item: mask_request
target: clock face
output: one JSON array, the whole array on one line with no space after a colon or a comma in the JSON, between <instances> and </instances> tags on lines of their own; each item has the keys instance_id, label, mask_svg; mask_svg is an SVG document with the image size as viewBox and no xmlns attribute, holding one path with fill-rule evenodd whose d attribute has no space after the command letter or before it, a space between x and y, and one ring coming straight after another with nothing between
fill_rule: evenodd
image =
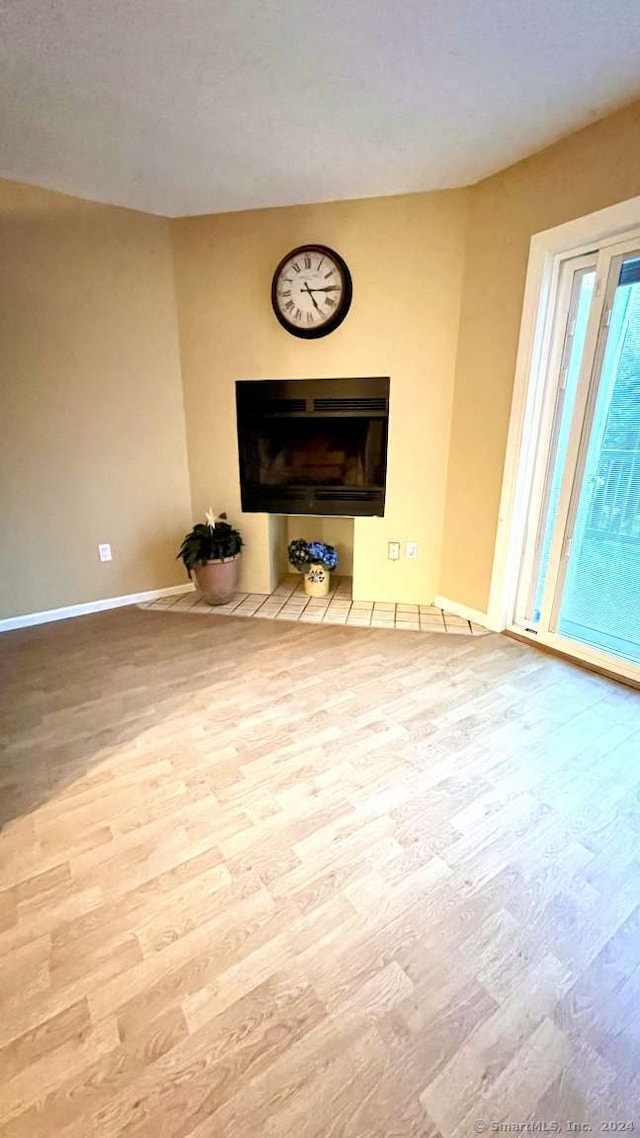
<instances>
[{"instance_id":1,"label":"clock face","mask_svg":"<svg viewBox=\"0 0 640 1138\"><path fill-rule=\"evenodd\" d=\"M352 285L350 273L343 259L330 249L319 245L307 245L294 250L283 258L275 272L272 285L272 302L275 313L281 325L294 335L304 338L318 338L331 332L343 321L350 307L352 295Z\"/></svg>"}]
</instances>

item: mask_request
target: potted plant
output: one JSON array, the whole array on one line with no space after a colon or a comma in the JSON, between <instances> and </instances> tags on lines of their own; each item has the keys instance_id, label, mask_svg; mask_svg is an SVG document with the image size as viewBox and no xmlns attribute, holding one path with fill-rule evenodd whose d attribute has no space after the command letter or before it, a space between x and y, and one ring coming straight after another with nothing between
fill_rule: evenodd
<instances>
[{"instance_id":1,"label":"potted plant","mask_svg":"<svg viewBox=\"0 0 640 1138\"><path fill-rule=\"evenodd\" d=\"M299 570L304 574L304 591L308 596L321 597L328 595L330 584L330 574L338 566L338 557L336 549L332 546L318 541L307 542L303 539L296 539L288 545L288 556L290 564Z\"/></svg>"},{"instance_id":2,"label":"potted plant","mask_svg":"<svg viewBox=\"0 0 640 1138\"><path fill-rule=\"evenodd\" d=\"M202 598L211 605L222 605L232 598L238 587L239 569L239 558L243 543L240 533L227 521L226 512L217 517L209 510L206 514L207 523L197 523L184 539L178 555L183 561L190 578L195 577L196 588Z\"/></svg>"}]
</instances>

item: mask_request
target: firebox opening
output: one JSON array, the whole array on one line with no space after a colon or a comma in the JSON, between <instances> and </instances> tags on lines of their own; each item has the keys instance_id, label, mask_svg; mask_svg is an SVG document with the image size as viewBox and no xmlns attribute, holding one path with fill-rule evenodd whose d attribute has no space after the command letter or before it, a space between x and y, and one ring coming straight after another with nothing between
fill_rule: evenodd
<instances>
[{"instance_id":1,"label":"firebox opening","mask_svg":"<svg viewBox=\"0 0 640 1138\"><path fill-rule=\"evenodd\" d=\"M313 381L241 381L236 384L242 502L243 510L275 513L340 515L347 516L382 515L384 511L388 418L388 379L348 379Z\"/></svg>"},{"instance_id":2,"label":"firebox opening","mask_svg":"<svg viewBox=\"0 0 640 1138\"><path fill-rule=\"evenodd\" d=\"M382 469L382 425L379 421L371 424L365 419L351 423L328 420L300 421L270 424L268 428L260 431L258 442L259 460L259 481L265 485L294 485L338 487L374 485L381 489L384 475Z\"/></svg>"}]
</instances>

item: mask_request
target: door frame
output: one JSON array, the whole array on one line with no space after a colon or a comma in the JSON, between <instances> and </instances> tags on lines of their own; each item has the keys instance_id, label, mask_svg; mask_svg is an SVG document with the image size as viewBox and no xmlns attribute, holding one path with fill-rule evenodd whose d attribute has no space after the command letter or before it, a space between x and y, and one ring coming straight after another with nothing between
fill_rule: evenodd
<instances>
[{"instance_id":1,"label":"door frame","mask_svg":"<svg viewBox=\"0 0 640 1138\"><path fill-rule=\"evenodd\" d=\"M499 631L508 630L526 639L542 644L640 684L640 667L568 639L556 633L543 635L525 630L514 621L521 560L524 548L529 510L530 491L546 376L554 347L554 319L557 309L563 262L621 242L640 242L640 196L534 235L531 239L516 367L488 608L488 627ZM596 279L596 286L603 295L606 281Z\"/></svg>"}]
</instances>

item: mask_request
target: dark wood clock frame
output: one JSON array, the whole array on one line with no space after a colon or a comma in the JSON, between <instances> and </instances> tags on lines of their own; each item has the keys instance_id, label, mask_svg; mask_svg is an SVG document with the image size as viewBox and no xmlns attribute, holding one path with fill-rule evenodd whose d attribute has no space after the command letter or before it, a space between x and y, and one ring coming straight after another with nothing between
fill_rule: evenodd
<instances>
[{"instance_id":1,"label":"dark wood clock frame","mask_svg":"<svg viewBox=\"0 0 640 1138\"><path fill-rule=\"evenodd\" d=\"M350 271L344 259L331 248L318 244L305 244L290 251L283 257L276 268L272 281L271 298L274 313L281 326L292 335L304 339L315 339L323 337L333 332L342 324L350 309L353 293L353 286ZM302 256L306 253L320 254L330 257L336 264L342 276L343 284L343 291L340 303L332 317L321 326L314 328L300 327L289 322L280 311L277 298L277 284L282 269L287 261L298 255Z\"/></svg>"}]
</instances>

